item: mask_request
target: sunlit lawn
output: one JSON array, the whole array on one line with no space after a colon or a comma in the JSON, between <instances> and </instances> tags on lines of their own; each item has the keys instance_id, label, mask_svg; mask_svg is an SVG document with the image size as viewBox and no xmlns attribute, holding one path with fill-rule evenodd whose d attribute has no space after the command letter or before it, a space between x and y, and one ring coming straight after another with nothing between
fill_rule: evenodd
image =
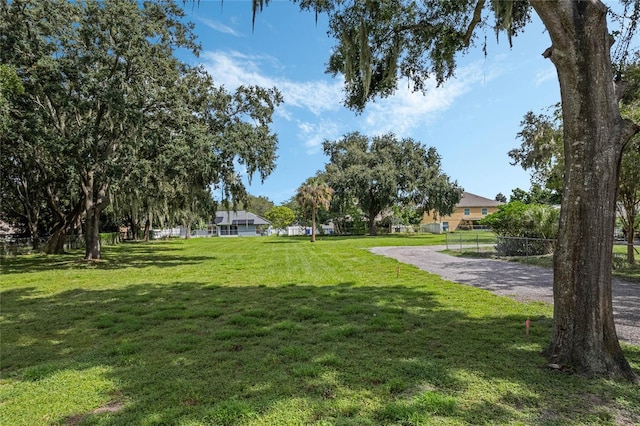
<instances>
[{"instance_id":1,"label":"sunlit lawn","mask_svg":"<svg viewBox=\"0 0 640 426\"><path fill-rule=\"evenodd\" d=\"M549 339L551 310L548 305L519 303L470 287L454 284L396 261L371 254L366 249L374 246L442 243L441 237L325 238L311 245L306 239L277 238L219 238L123 245L105 248L103 261L84 263L79 252L63 256L30 256L2 259L0 423L8 425L88 424L94 425L304 425L561 424L637 424L640 420L640 388L624 383L590 379L546 369L539 353ZM625 353L635 369L640 371L640 347L626 345ZM525 319L531 318L531 336L525 337Z\"/></svg>"}]
</instances>

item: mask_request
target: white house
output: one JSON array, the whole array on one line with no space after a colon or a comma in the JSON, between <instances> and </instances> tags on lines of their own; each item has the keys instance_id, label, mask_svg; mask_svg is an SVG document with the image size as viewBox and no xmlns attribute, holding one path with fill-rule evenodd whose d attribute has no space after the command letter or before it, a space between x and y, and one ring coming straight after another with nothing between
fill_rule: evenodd
<instances>
[{"instance_id":1,"label":"white house","mask_svg":"<svg viewBox=\"0 0 640 426\"><path fill-rule=\"evenodd\" d=\"M217 211L214 221L216 232L218 236L255 236L266 235L270 222L263 218L250 212L241 210L239 211Z\"/></svg>"}]
</instances>

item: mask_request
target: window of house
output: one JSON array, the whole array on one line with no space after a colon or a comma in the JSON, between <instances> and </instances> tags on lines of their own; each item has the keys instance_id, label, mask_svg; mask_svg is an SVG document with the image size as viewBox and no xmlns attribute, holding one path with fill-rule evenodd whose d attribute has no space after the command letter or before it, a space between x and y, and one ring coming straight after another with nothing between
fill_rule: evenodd
<instances>
[{"instance_id":1,"label":"window of house","mask_svg":"<svg viewBox=\"0 0 640 426\"><path fill-rule=\"evenodd\" d=\"M465 208L464 211L464 215L466 216L470 215L470 208Z\"/></svg>"},{"instance_id":2,"label":"window of house","mask_svg":"<svg viewBox=\"0 0 640 426\"><path fill-rule=\"evenodd\" d=\"M482 208L482 215L487 215L488 213L488 209L486 208Z\"/></svg>"},{"instance_id":3,"label":"window of house","mask_svg":"<svg viewBox=\"0 0 640 426\"><path fill-rule=\"evenodd\" d=\"M223 225L220 230L220 235L226 236L227 235L238 235L238 229L237 225Z\"/></svg>"}]
</instances>

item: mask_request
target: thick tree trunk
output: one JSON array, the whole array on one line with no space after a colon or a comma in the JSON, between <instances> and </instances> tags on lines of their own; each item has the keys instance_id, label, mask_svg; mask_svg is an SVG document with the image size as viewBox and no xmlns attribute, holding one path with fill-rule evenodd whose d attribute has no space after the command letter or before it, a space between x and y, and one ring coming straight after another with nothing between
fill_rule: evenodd
<instances>
[{"instance_id":1,"label":"thick tree trunk","mask_svg":"<svg viewBox=\"0 0 640 426\"><path fill-rule=\"evenodd\" d=\"M101 253L99 229L99 224L100 210L92 206L91 208L87 209L86 218L85 252L85 260L93 260L101 258Z\"/></svg>"},{"instance_id":2,"label":"thick tree trunk","mask_svg":"<svg viewBox=\"0 0 640 426\"><path fill-rule=\"evenodd\" d=\"M370 236L377 236L377 230L375 220L377 216L380 212L379 206L378 206L371 202L368 214L368 228ZM370 193L370 199L372 200L374 199L374 195Z\"/></svg>"},{"instance_id":3,"label":"thick tree trunk","mask_svg":"<svg viewBox=\"0 0 640 426\"><path fill-rule=\"evenodd\" d=\"M144 234L144 240L145 242L149 242L150 238L151 220L152 219L148 218L147 219L145 223Z\"/></svg>"},{"instance_id":4,"label":"thick tree trunk","mask_svg":"<svg viewBox=\"0 0 640 426\"><path fill-rule=\"evenodd\" d=\"M69 234L79 226L83 210L83 204L82 200L78 201L71 212L67 214L63 212L58 204L58 198L50 192L48 201L56 219L52 232L45 244L43 251L47 254L61 254L65 253L65 245Z\"/></svg>"},{"instance_id":5,"label":"thick tree trunk","mask_svg":"<svg viewBox=\"0 0 640 426\"><path fill-rule=\"evenodd\" d=\"M555 65L559 78L563 112L565 155L565 176L558 241L554 258L554 316L552 337L546 353L551 363L569 367L580 373L603 376L621 376L638 381L626 360L619 344L613 319L611 273L616 188L622 150L625 144L637 130L632 124L621 119L616 98L609 50L610 42L606 21L606 7L598 1L548 0L530 0L549 32L553 46L544 53Z\"/></svg>"},{"instance_id":6,"label":"thick tree trunk","mask_svg":"<svg viewBox=\"0 0 640 426\"><path fill-rule=\"evenodd\" d=\"M138 241L139 237L139 228L140 228L139 224L137 220L132 219L131 222L131 226L132 238L134 241Z\"/></svg>"},{"instance_id":7,"label":"thick tree trunk","mask_svg":"<svg viewBox=\"0 0 640 426\"><path fill-rule=\"evenodd\" d=\"M634 240L635 234L633 225L628 227L627 232L627 262L632 265L635 264L635 255ZM630 217L630 223L634 223L634 217Z\"/></svg>"},{"instance_id":8,"label":"thick tree trunk","mask_svg":"<svg viewBox=\"0 0 640 426\"><path fill-rule=\"evenodd\" d=\"M377 234L377 229L375 223L375 214L370 213L368 220L369 235L372 236L376 236Z\"/></svg>"},{"instance_id":9,"label":"thick tree trunk","mask_svg":"<svg viewBox=\"0 0 640 426\"><path fill-rule=\"evenodd\" d=\"M67 228L65 224L54 226L54 229L52 233L45 244L43 251L47 254L62 254L65 252L64 247L66 242L67 234Z\"/></svg>"},{"instance_id":10,"label":"thick tree trunk","mask_svg":"<svg viewBox=\"0 0 640 426\"><path fill-rule=\"evenodd\" d=\"M94 178L95 171L89 170L80 182L83 190L85 203L86 223L85 246L85 260L93 260L100 259L101 255L100 237L99 233L100 213L110 204L107 195L108 183L97 184Z\"/></svg>"},{"instance_id":11,"label":"thick tree trunk","mask_svg":"<svg viewBox=\"0 0 640 426\"><path fill-rule=\"evenodd\" d=\"M185 239L190 239L191 235L191 224L190 222L186 222L184 223L185 227Z\"/></svg>"},{"instance_id":12,"label":"thick tree trunk","mask_svg":"<svg viewBox=\"0 0 640 426\"><path fill-rule=\"evenodd\" d=\"M311 240L310 240L312 243L316 241L316 213L317 207L314 206L312 209L312 223L311 236Z\"/></svg>"}]
</instances>

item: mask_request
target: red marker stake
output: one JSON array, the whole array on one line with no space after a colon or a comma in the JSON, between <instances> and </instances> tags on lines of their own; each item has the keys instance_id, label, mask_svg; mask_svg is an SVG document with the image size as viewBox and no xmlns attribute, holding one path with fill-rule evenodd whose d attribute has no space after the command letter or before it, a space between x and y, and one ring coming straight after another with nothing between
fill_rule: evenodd
<instances>
[{"instance_id":1,"label":"red marker stake","mask_svg":"<svg viewBox=\"0 0 640 426\"><path fill-rule=\"evenodd\" d=\"M526 334L527 340L529 337L530 323L530 319L528 319L525 321L526 327Z\"/></svg>"}]
</instances>

